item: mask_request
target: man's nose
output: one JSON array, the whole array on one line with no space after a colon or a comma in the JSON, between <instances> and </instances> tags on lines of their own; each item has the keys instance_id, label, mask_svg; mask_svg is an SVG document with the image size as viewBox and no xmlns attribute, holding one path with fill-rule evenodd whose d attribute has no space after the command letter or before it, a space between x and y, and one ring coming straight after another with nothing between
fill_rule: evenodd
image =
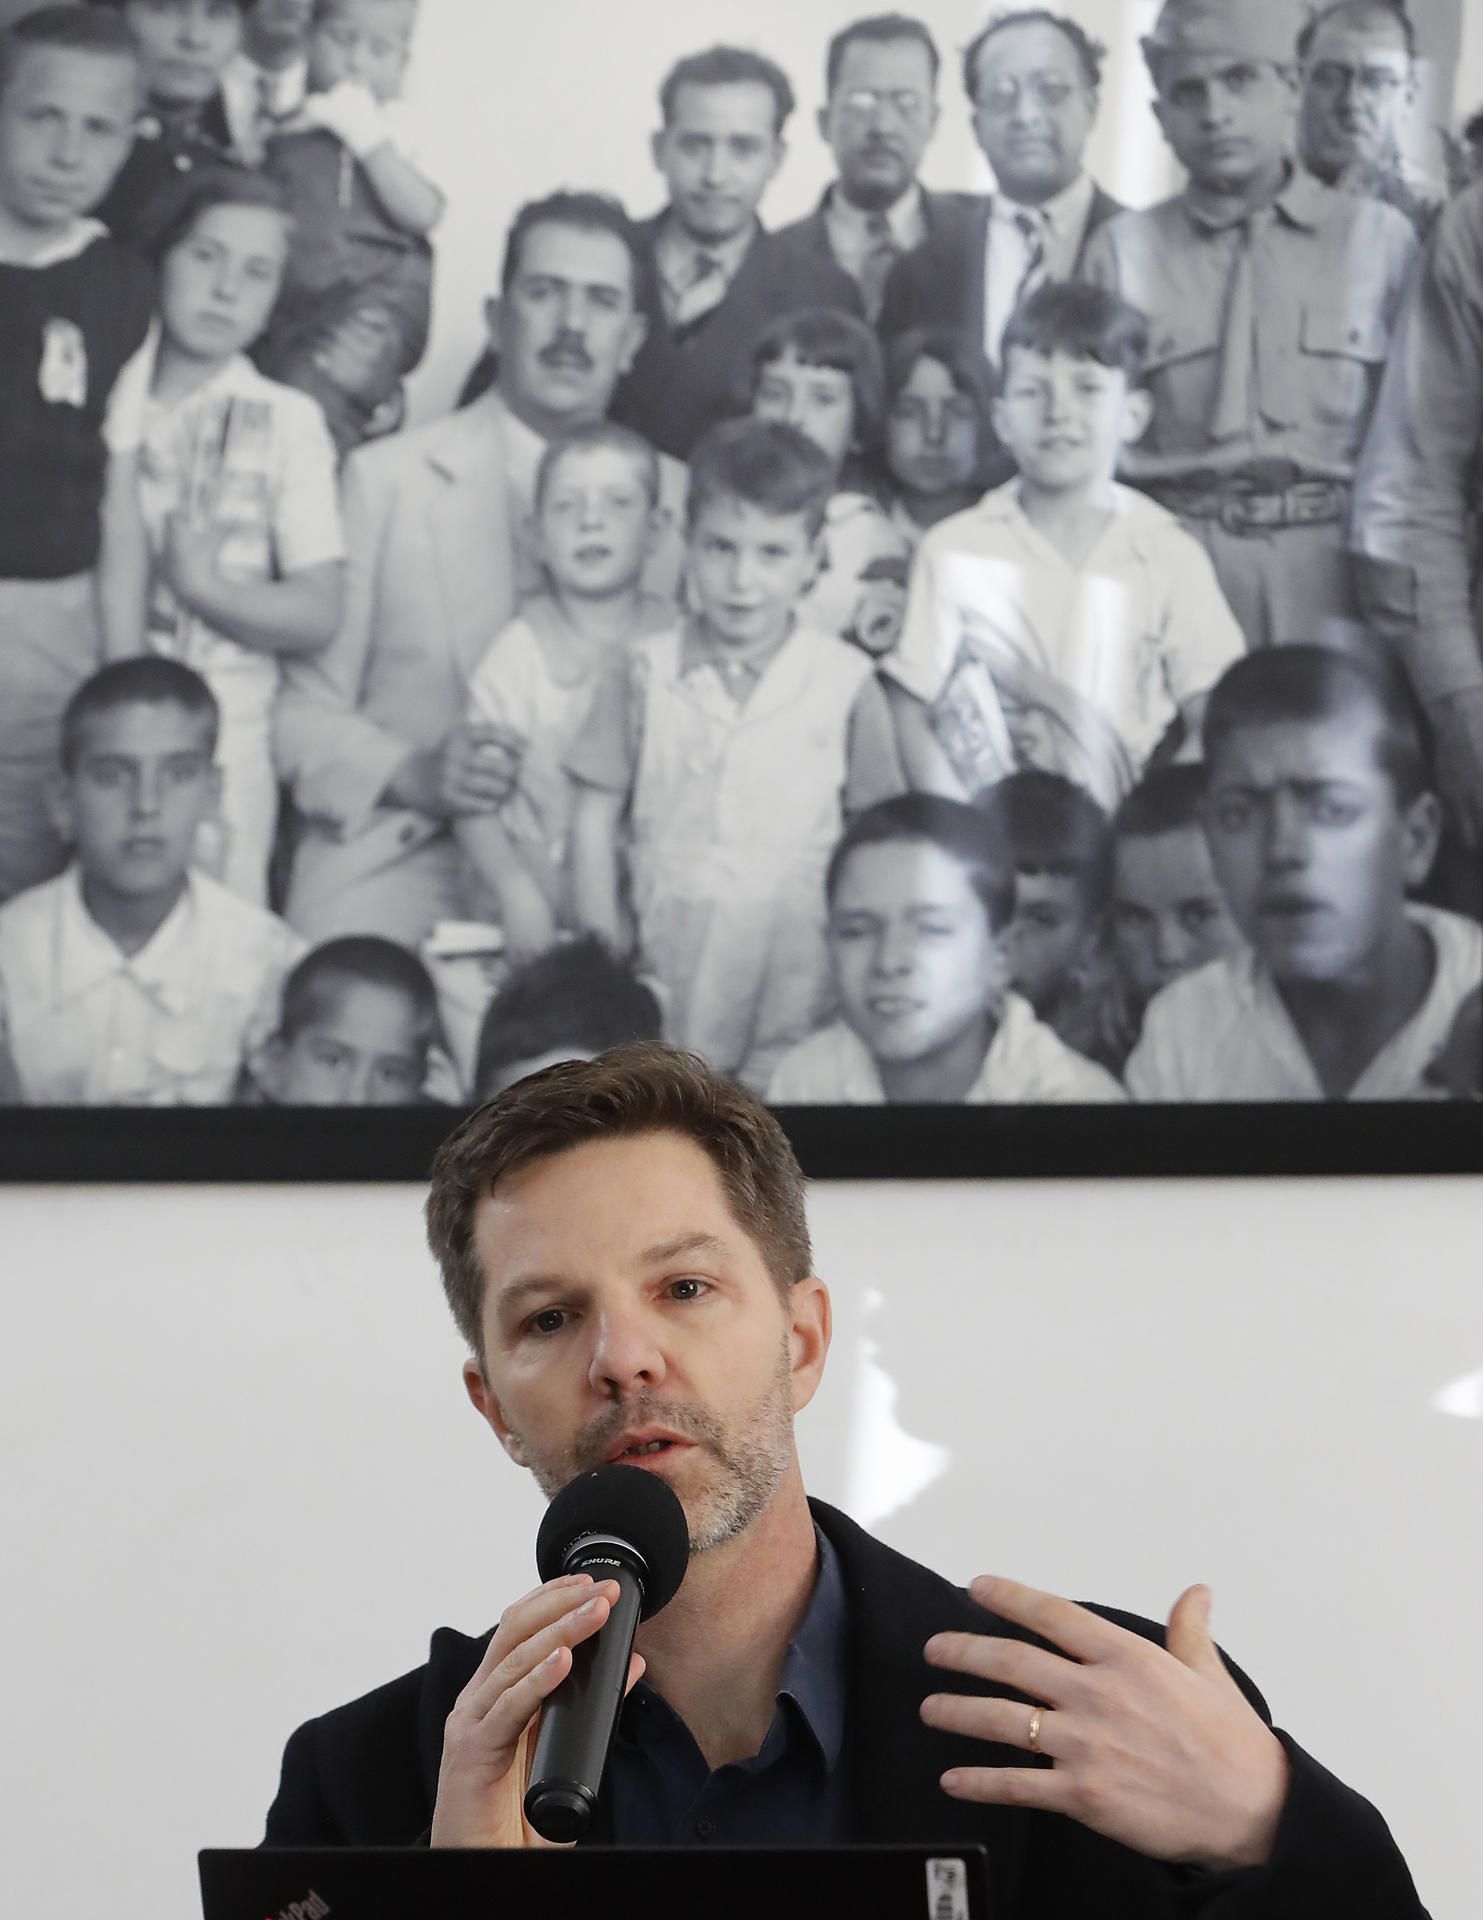
<instances>
[{"instance_id":1,"label":"man's nose","mask_svg":"<svg viewBox=\"0 0 1483 1920\"><path fill-rule=\"evenodd\" d=\"M1297 797L1278 792L1271 797L1267 810L1265 850L1268 867L1289 868L1305 864L1308 854L1308 831L1305 811Z\"/></svg>"},{"instance_id":2,"label":"man's nose","mask_svg":"<svg viewBox=\"0 0 1483 1920\"><path fill-rule=\"evenodd\" d=\"M602 1310L594 1319L594 1337L588 1376L593 1387L603 1395L626 1394L638 1388L658 1389L663 1383L668 1370L649 1315L636 1307L620 1306Z\"/></svg>"},{"instance_id":3,"label":"man's nose","mask_svg":"<svg viewBox=\"0 0 1483 1920\"><path fill-rule=\"evenodd\" d=\"M923 438L929 447L939 447L946 441L948 425L947 408L942 405L929 405L923 410L922 421Z\"/></svg>"},{"instance_id":4,"label":"man's nose","mask_svg":"<svg viewBox=\"0 0 1483 1920\"><path fill-rule=\"evenodd\" d=\"M159 812L161 799L161 783L159 774L150 768L143 768L136 775L132 783L130 795L132 816L137 819L151 817Z\"/></svg>"},{"instance_id":5,"label":"man's nose","mask_svg":"<svg viewBox=\"0 0 1483 1920\"><path fill-rule=\"evenodd\" d=\"M914 960L915 944L909 929L899 926L892 926L884 929L876 939L872 956L872 971L881 979L900 978L911 972Z\"/></svg>"}]
</instances>

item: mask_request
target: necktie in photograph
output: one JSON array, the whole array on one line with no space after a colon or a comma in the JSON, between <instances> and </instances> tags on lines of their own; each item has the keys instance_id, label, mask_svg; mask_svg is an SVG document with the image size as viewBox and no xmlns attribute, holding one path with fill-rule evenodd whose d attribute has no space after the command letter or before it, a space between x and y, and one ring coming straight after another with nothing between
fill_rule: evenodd
<instances>
[{"instance_id":1,"label":"necktie in photograph","mask_svg":"<svg viewBox=\"0 0 1483 1920\"><path fill-rule=\"evenodd\" d=\"M726 283L720 258L702 250L695 255L689 280L675 298L672 324L677 330L689 326L719 305L725 295Z\"/></svg>"},{"instance_id":2,"label":"necktie in photograph","mask_svg":"<svg viewBox=\"0 0 1483 1920\"><path fill-rule=\"evenodd\" d=\"M1256 406L1256 309L1253 252L1255 214L1240 221L1235 228L1236 248L1226 303L1215 394L1207 430L1215 443L1240 439L1252 432Z\"/></svg>"},{"instance_id":3,"label":"necktie in photograph","mask_svg":"<svg viewBox=\"0 0 1483 1920\"><path fill-rule=\"evenodd\" d=\"M1011 306L1011 312L1039 285L1044 273L1047 250L1045 215L1040 210L1020 209L1014 213L1013 221L1023 240L1025 249L1025 265Z\"/></svg>"},{"instance_id":4,"label":"necktie in photograph","mask_svg":"<svg viewBox=\"0 0 1483 1920\"><path fill-rule=\"evenodd\" d=\"M885 212L875 211L867 216L866 226L868 246L859 268L858 279L868 318L873 324L879 316L886 281L902 250L897 242Z\"/></svg>"}]
</instances>

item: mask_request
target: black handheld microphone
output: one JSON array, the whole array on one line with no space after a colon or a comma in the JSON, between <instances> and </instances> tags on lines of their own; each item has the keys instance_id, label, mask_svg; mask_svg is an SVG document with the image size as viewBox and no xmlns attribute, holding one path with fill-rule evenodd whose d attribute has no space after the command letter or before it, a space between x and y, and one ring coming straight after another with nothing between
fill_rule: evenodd
<instances>
[{"instance_id":1,"label":"black handheld microphone","mask_svg":"<svg viewBox=\"0 0 1483 1920\"><path fill-rule=\"evenodd\" d=\"M525 1816L537 1832L550 1841L571 1842L583 1836L590 1825L623 1693L636 1625L664 1607L680 1587L688 1565L689 1539L683 1506L668 1484L649 1470L614 1462L577 1477L553 1498L537 1534L537 1564L543 1581L586 1571L595 1581L616 1580L621 1592L601 1630L573 1649L573 1668L545 1703L524 1804Z\"/></svg>"}]
</instances>

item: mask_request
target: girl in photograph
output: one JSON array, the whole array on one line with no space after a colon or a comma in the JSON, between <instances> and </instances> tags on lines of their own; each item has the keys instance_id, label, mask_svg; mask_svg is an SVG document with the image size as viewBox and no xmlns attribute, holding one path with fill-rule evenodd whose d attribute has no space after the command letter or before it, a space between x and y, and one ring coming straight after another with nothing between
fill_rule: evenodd
<instances>
[{"instance_id":1,"label":"girl in photograph","mask_svg":"<svg viewBox=\"0 0 1483 1920\"><path fill-rule=\"evenodd\" d=\"M886 352L886 400L883 451L891 521L913 550L924 532L953 514L971 508L990 487L1010 477L1012 463L994 433L991 421L994 378L986 360L965 336L947 328L916 327L889 341Z\"/></svg>"}]
</instances>

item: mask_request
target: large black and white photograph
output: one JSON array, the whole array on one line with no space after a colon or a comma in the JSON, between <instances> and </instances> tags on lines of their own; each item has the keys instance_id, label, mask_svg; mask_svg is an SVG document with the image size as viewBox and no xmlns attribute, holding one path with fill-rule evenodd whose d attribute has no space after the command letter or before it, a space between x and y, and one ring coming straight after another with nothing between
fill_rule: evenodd
<instances>
[{"instance_id":1,"label":"large black and white photograph","mask_svg":"<svg viewBox=\"0 0 1483 1920\"><path fill-rule=\"evenodd\" d=\"M1042 10L950 0L874 15L843 4L576 0L534 19L476 0L0 0L0 1156L20 1167L40 1109L124 1114L137 1153L173 1107L230 1141L234 1172L307 1109L396 1109L416 1122L400 1172L416 1176L449 1117L547 1064L643 1037L678 1043L779 1110L1061 1108L1087 1139L1129 1139L1170 1106L1193 1136L1221 1110L1378 1103L1399 1142L1422 1116L1483 1095L1483 648L1475 596L1483 538L1483 54L1457 0L1090 0ZM885 1133L869 1163L929 1173L936 1114L897 1162Z\"/></svg>"}]
</instances>

